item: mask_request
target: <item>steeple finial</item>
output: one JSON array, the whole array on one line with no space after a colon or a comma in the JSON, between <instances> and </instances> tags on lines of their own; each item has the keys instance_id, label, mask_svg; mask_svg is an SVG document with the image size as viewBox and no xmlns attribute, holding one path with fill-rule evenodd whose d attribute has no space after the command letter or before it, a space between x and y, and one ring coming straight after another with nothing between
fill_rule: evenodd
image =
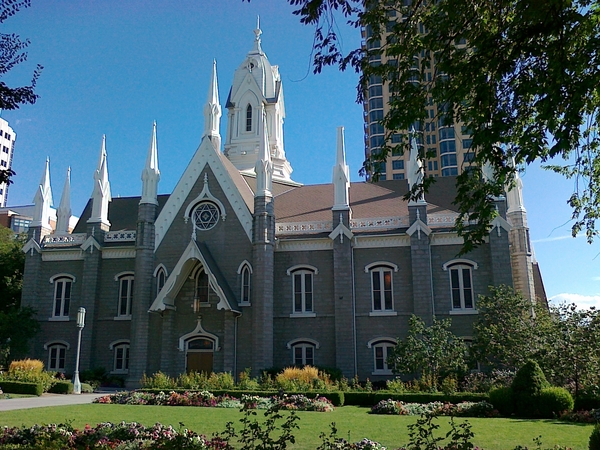
<instances>
[{"instance_id":1,"label":"steeple finial","mask_svg":"<svg viewBox=\"0 0 600 450\"><path fill-rule=\"evenodd\" d=\"M261 112L262 117L260 133L261 135L261 139L259 147L259 157L255 165L256 181L256 188L255 197L266 196L271 196L272 177L273 167L269 142L266 119L266 115L263 109Z\"/></svg>"},{"instance_id":2,"label":"steeple finial","mask_svg":"<svg viewBox=\"0 0 600 450\"><path fill-rule=\"evenodd\" d=\"M413 189L413 187L422 184L423 180L423 166L419 154L416 136L416 132L413 126L411 130L410 145L410 150L407 174L409 189ZM422 192L416 203L425 203L424 195ZM416 202L412 201L408 204L413 204Z\"/></svg>"},{"instance_id":3,"label":"steeple finial","mask_svg":"<svg viewBox=\"0 0 600 450\"><path fill-rule=\"evenodd\" d=\"M261 41L260 37L262 33L262 31L260 28L260 16L257 16L257 27L254 31L255 37L253 50L258 53L262 53L261 45Z\"/></svg>"},{"instance_id":4,"label":"steeple finial","mask_svg":"<svg viewBox=\"0 0 600 450\"><path fill-rule=\"evenodd\" d=\"M154 121L153 128L145 166L142 172L141 178L142 182L142 196L139 204L158 204L157 199L157 186L160 179L160 172L158 166L157 141L156 134L156 121Z\"/></svg>"},{"instance_id":5,"label":"steeple finial","mask_svg":"<svg viewBox=\"0 0 600 450\"><path fill-rule=\"evenodd\" d=\"M33 220L31 226L34 227L41 227L47 230L51 230L50 221L50 215L51 207L53 204L50 180L49 161L48 156L46 159L45 168L43 173L37 190L33 200L34 206Z\"/></svg>"},{"instance_id":6,"label":"steeple finial","mask_svg":"<svg viewBox=\"0 0 600 450\"><path fill-rule=\"evenodd\" d=\"M99 159L98 167L94 173L94 187L92 195L93 204L92 207L92 213L88 222L93 223L99 222L107 226L111 226L108 220L108 203L112 200L110 188L108 177L106 143L106 137L104 134L103 136Z\"/></svg>"},{"instance_id":7,"label":"steeple finial","mask_svg":"<svg viewBox=\"0 0 600 450\"><path fill-rule=\"evenodd\" d=\"M207 103L205 104L204 111L205 124L203 137L208 137L212 141L215 148L220 152L221 144L221 139L219 130L220 126L221 108L219 101L217 77L216 60L213 60L213 68L208 92Z\"/></svg>"},{"instance_id":8,"label":"steeple finial","mask_svg":"<svg viewBox=\"0 0 600 450\"><path fill-rule=\"evenodd\" d=\"M346 163L345 154L344 127L337 127L337 143L336 162L333 171L332 183L334 184L334 210L349 209L349 189L350 185L349 168Z\"/></svg>"},{"instance_id":9,"label":"steeple finial","mask_svg":"<svg viewBox=\"0 0 600 450\"><path fill-rule=\"evenodd\" d=\"M70 177L71 169L72 168L68 167L67 173L59 207L57 211L57 222L55 232L57 234L69 234L69 225L71 214L72 214L70 196Z\"/></svg>"}]
</instances>

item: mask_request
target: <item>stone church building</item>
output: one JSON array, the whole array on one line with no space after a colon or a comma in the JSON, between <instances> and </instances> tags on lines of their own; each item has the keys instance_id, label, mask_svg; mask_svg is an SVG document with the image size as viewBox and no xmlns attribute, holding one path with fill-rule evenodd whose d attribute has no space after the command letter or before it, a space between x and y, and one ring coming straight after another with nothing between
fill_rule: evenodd
<instances>
[{"instance_id":1,"label":"stone church building","mask_svg":"<svg viewBox=\"0 0 600 450\"><path fill-rule=\"evenodd\" d=\"M249 367L256 373L261 369L306 364L338 368L348 377L379 380L392 375L385 359L390 348L406 333L410 316L415 314L430 322L432 317L451 317L454 332L468 340L477 314L477 297L493 285L513 285L531 299L544 296L537 265L533 262L520 183L497 202L499 212L486 243L465 256L457 257L463 240L455 232L454 177L439 178L425 198L407 203L402 197L423 175L414 143L407 180L392 180L375 183L351 183L345 157L343 128L338 128L337 155L331 184L305 185L293 181L283 145L284 98L279 68L270 64L262 48L257 28L253 47L237 70L225 105L228 117L223 147L219 129L221 113L215 65L204 111L205 125L202 140L172 194L158 195L159 171L155 124L143 173L141 197L111 198L106 149L103 141L94 181L94 191L75 228L69 233L70 181L66 181L53 233L48 221L51 198L48 163L35 197L35 212L27 243L22 305L34 307L42 329L32 342L31 357L42 359L49 370L74 372L77 344L77 309L84 307L87 314L81 342L81 370L96 367L124 376L133 387L143 375L160 371L173 375L192 370L238 373Z\"/></svg>"}]
</instances>

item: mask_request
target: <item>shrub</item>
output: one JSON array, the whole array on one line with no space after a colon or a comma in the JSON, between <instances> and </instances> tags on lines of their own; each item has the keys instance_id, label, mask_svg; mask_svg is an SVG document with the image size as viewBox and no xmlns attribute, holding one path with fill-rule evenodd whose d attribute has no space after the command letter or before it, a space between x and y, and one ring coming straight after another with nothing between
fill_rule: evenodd
<instances>
[{"instance_id":1,"label":"shrub","mask_svg":"<svg viewBox=\"0 0 600 450\"><path fill-rule=\"evenodd\" d=\"M551 387L542 390L539 396L539 408L540 416L546 418L551 418L558 417L562 414L571 412L573 410L574 402L573 398L569 392L565 389L560 387Z\"/></svg>"},{"instance_id":2,"label":"shrub","mask_svg":"<svg viewBox=\"0 0 600 450\"><path fill-rule=\"evenodd\" d=\"M26 371L24 372L40 373L43 371L44 365L42 361L29 359L25 359L23 360L19 360L11 362L8 372L11 374L17 372Z\"/></svg>"},{"instance_id":3,"label":"shrub","mask_svg":"<svg viewBox=\"0 0 600 450\"><path fill-rule=\"evenodd\" d=\"M450 375L443 379L441 386L441 389L443 393L448 395L456 393L458 389L458 383L456 378L452 375Z\"/></svg>"},{"instance_id":4,"label":"shrub","mask_svg":"<svg viewBox=\"0 0 600 450\"><path fill-rule=\"evenodd\" d=\"M69 381L58 381L53 384L53 385L49 390L49 392L57 394L72 394L74 390L74 388L73 384Z\"/></svg>"},{"instance_id":5,"label":"shrub","mask_svg":"<svg viewBox=\"0 0 600 450\"><path fill-rule=\"evenodd\" d=\"M379 414L402 415L409 415L407 409L403 406L402 402L389 399L387 400L382 400L372 407L370 413L373 414Z\"/></svg>"},{"instance_id":6,"label":"shrub","mask_svg":"<svg viewBox=\"0 0 600 450\"><path fill-rule=\"evenodd\" d=\"M506 416L510 416L514 411L514 405L513 392L511 388L507 387L502 387L500 388L492 389L489 394L489 400L492 405L498 410L501 415Z\"/></svg>"},{"instance_id":7,"label":"shrub","mask_svg":"<svg viewBox=\"0 0 600 450\"><path fill-rule=\"evenodd\" d=\"M539 415L539 397L543 389L551 387L550 386L543 372L536 361L530 360L520 368L515 377L511 386L513 393L515 408L515 412L519 415L525 417L534 417Z\"/></svg>"},{"instance_id":8,"label":"shrub","mask_svg":"<svg viewBox=\"0 0 600 450\"><path fill-rule=\"evenodd\" d=\"M94 388L90 384L86 383L81 383L81 392L84 393L92 393L94 392Z\"/></svg>"},{"instance_id":9,"label":"shrub","mask_svg":"<svg viewBox=\"0 0 600 450\"><path fill-rule=\"evenodd\" d=\"M34 395L41 396L44 391L42 385L38 383L25 382L4 380L0 380L0 389L5 393L21 394L30 395Z\"/></svg>"},{"instance_id":10,"label":"shrub","mask_svg":"<svg viewBox=\"0 0 600 450\"><path fill-rule=\"evenodd\" d=\"M167 375L159 371L154 374L150 377L147 377L144 373L140 382L142 388L161 389L169 390L177 387L175 380Z\"/></svg>"},{"instance_id":11,"label":"shrub","mask_svg":"<svg viewBox=\"0 0 600 450\"><path fill-rule=\"evenodd\" d=\"M0 383L7 381L15 381L38 384L42 386L43 392L47 392L56 381L55 376L55 372L49 372L43 371L43 363L35 360L25 360L23 361L16 361L11 364L12 369L9 368L9 372L0 375ZM39 364L42 364L42 370L39 369Z\"/></svg>"},{"instance_id":12,"label":"shrub","mask_svg":"<svg viewBox=\"0 0 600 450\"><path fill-rule=\"evenodd\" d=\"M406 389L405 390L405 386L403 382L400 378L396 378L393 380L387 380L386 383L386 388L391 392L400 393L404 393Z\"/></svg>"},{"instance_id":13,"label":"shrub","mask_svg":"<svg viewBox=\"0 0 600 450\"><path fill-rule=\"evenodd\" d=\"M590 436L589 443L589 450L600 450L600 424L596 424Z\"/></svg>"}]
</instances>

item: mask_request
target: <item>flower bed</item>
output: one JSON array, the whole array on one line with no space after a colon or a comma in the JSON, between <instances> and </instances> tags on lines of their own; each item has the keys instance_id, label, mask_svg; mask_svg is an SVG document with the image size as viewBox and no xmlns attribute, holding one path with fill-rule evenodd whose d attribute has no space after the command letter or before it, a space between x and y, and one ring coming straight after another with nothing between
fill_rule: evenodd
<instances>
[{"instance_id":1,"label":"flower bed","mask_svg":"<svg viewBox=\"0 0 600 450\"><path fill-rule=\"evenodd\" d=\"M418 415L429 414L449 416L476 417L493 417L499 415L492 405L486 402L464 402L456 404L437 402L433 402L425 404L413 403L406 403L399 401L389 399L381 401L371 408L371 414L410 415Z\"/></svg>"},{"instance_id":2,"label":"flower bed","mask_svg":"<svg viewBox=\"0 0 600 450\"><path fill-rule=\"evenodd\" d=\"M600 408L589 410L574 411L564 414L560 416L560 420L572 422L585 423L600 423Z\"/></svg>"},{"instance_id":3,"label":"flower bed","mask_svg":"<svg viewBox=\"0 0 600 450\"><path fill-rule=\"evenodd\" d=\"M4 447L29 449L38 448L72 448L77 449L108 448L178 449L182 448L199 450L208 449L221 449L226 448L226 441L216 437L211 439L182 427L179 430L157 423L152 427L146 427L134 422L130 423L122 422L120 424L102 423L93 428L88 425L81 431L64 424L36 425L31 427L11 428L5 427L0 435L0 446Z\"/></svg>"},{"instance_id":4,"label":"flower bed","mask_svg":"<svg viewBox=\"0 0 600 450\"><path fill-rule=\"evenodd\" d=\"M113 404L143 405L178 406L217 407L226 408L267 409L275 405L281 409L290 410L326 412L334 410L333 404L327 399L323 397L312 399L300 394L280 397L266 397L242 395L240 399L228 396L216 396L207 391L187 392L181 393L173 392L167 393L163 392L155 393L150 393L138 391L115 393L94 399L94 403Z\"/></svg>"}]
</instances>

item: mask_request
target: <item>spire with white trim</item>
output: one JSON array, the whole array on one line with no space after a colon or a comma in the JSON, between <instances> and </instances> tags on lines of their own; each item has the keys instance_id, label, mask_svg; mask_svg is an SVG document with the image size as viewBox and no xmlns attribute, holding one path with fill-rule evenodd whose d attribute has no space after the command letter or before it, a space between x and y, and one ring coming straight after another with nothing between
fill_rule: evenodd
<instances>
[{"instance_id":1,"label":"spire with white trim","mask_svg":"<svg viewBox=\"0 0 600 450\"><path fill-rule=\"evenodd\" d=\"M53 203L50 181L49 158L47 157L44 171L41 178L39 185L33 200L34 204L34 212L31 227L41 227L47 230L51 230L50 220L51 210Z\"/></svg>"},{"instance_id":2,"label":"spire with white trim","mask_svg":"<svg viewBox=\"0 0 600 450\"><path fill-rule=\"evenodd\" d=\"M273 170L273 166L269 144L269 140L267 128L266 117L264 110L263 109L262 114L261 128L260 129L261 139L259 149L259 156L255 166L256 180L256 188L255 197L272 196L271 191Z\"/></svg>"},{"instance_id":3,"label":"spire with white trim","mask_svg":"<svg viewBox=\"0 0 600 450\"><path fill-rule=\"evenodd\" d=\"M156 136L156 120L153 125L153 129L147 156L146 163L141 175L142 185L142 196L139 204L151 204L158 205L157 194L158 183L160 179L160 172L158 166L157 141Z\"/></svg>"},{"instance_id":4,"label":"spire with white trim","mask_svg":"<svg viewBox=\"0 0 600 450\"><path fill-rule=\"evenodd\" d=\"M222 114L221 107L219 101L216 64L216 60L213 60L213 67L207 101L204 108L204 117L205 121L203 137L208 136L216 149L220 151L221 147L220 124L220 118Z\"/></svg>"},{"instance_id":5,"label":"spire with white trim","mask_svg":"<svg viewBox=\"0 0 600 450\"><path fill-rule=\"evenodd\" d=\"M112 200L110 188L110 184L108 178L106 144L106 138L103 134L102 144L99 158L98 167L94 173L94 189L92 195L92 199L93 203L91 216L88 220L89 223L101 223L110 226L110 222L108 220L108 203Z\"/></svg>"},{"instance_id":6,"label":"spire with white trim","mask_svg":"<svg viewBox=\"0 0 600 450\"><path fill-rule=\"evenodd\" d=\"M70 218L72 214L71 206L70 193L70 177L71 169L72 168L68 167L67 174L61 198L60 204L57 210L57 221L56 225L55 234L69 234L69 226Z\"/></svg>"},{"instance_id":7,"label":"spire with white trim","mask_svg":"<svg viewBox=\"0 0 600 450\"><path fill-rule=\"evenodd\" d=\"M349 190L350 184L349 167L346 163L345 152L344 131L344 127L337 127L337 144L336 163L333 169L333 178L332 182L334 185L334 210L345 210L349 209Z\"/></svg>"},{"instance_id":8,"label":"spire with white trim","mask_svg":"<svg viewBox=\"0 0 600 450\"><path fill-rule=\"evenodd\" d=\"M411 132L410 145L410 152L408 164L407 176L409 187L409 189L413 189L413 187L422 184L423 180L423 166L419 155L416 137L416 132L413 127ZM422 192L417 202L411 200L408 204L425 203L424 195Z\"/></svg>"}]
</instances>

